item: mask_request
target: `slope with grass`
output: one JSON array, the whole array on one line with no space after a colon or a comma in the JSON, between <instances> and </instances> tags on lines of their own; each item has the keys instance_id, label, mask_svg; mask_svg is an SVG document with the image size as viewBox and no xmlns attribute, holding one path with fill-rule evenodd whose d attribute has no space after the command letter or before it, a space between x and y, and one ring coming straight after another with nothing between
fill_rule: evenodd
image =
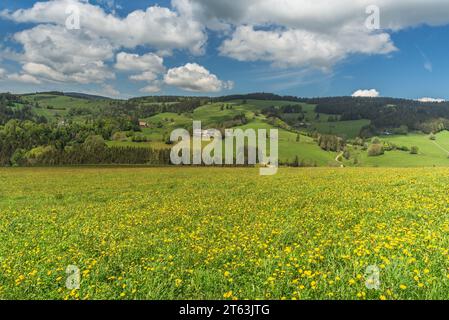
<instances>
[{"instance_id":1,"label":"slope with grass","mask_svg":"<svg viewBox=\"0 0 449 320\"><path fill-rule=\"evenodd\" d=\"M312 132L316 131L323 134L328 134L337 135L346 138L354 138L358 136L362 128L370 124L370 121L365 119L350 121L340 121L338 117L326 114L316 112L316 105L305 103L301 103L285 101L268 101L248 100L247 105L261 112L265 108L272 106L301 105L302 109L302 113L287 113L282 115L281 118L288 124L301 130ZM332 121L331 118L335 118Z\"/></svg>"},{"instance_id":2,"label":"slope with grass","mask_svg":"<svg viewBox=\"0 0 449 320\"><path fill-rule=\"evenodd\" d=\"M266 129L267 131L271 129L278 129L279 135L279 159L281 163L292 163L296 156L301 162L305 162L308 166L315 165L322 166L335 165L336 163L335 158L337 153L333 152L327 152L321 149L313 139L307 136L300 135L299 140L301 141L297 141L298 136L297 133L290 132L282 129L276 128L265 122L260 117L243 126L236 127L243 130L250 129Z\"/></svg>"},{"instance_id":3,"label":"slope with grass","mask_svg":"<svg viewBox=\"0 0 449 320\"><path fill-rule=\"evenodd\" d=\"M395 167L418 167L449 166L449 131L444 131L436 134L436 141L431 140L428 135L417 133L411 133L407 135L387 136L382 136L381 140L392 143L400 147L404 146L409 149L413 146L419 147L419 151L417 155L413 155L406 151L388 151L383 155L370 158L366 152L355 151L353 156L357 156L359 160L359 165L364 166Z\"/></svg>"},{"instance_id":4,"label":"slope with grass","mask_svg":"<svg viewBox=\"0 0 449 320\"><path fill-rule=\"evenodd\" d=\"M55 121L59 119L67 119L70 110L75 108L79 109L83 109L91 113L95 113L98 109L98 108L108 106L112 100L93 98L84 97L68 96L62 94L41 93L37 94L26 95L22 96L23 100L31 105L34 111L37 115L46 117L50 121ZM83 118L80 116L72 116L71 118L75 120Z\"/></svg>"}]
</instances>

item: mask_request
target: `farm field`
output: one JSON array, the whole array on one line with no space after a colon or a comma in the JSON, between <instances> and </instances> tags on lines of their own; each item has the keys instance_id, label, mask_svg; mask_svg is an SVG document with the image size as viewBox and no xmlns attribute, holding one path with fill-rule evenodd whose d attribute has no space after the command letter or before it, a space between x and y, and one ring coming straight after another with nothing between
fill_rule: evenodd
<instances>
[{"instance_id":1,"label":"farm field","mask_svg":"<svg viewBox=\"0 0 449 320\"><path fill-rule=\"evenodd\" d=\"M256 169L182 168L81 168L25 169L0 169L0 299L446 299L449 291L449 218L448 169L339 168L281 169L276 176L260 177ZM81 270L81 285L79 290L65 289L66 269L70 264ZM367 290L367 266L376 266L380 271L379 290Z\"/></svg>"}]
</instances>

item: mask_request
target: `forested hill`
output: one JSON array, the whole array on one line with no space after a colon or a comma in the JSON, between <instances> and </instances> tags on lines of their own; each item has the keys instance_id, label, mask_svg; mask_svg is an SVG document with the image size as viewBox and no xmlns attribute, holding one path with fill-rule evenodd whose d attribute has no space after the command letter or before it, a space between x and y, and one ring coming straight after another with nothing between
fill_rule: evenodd
<instances>
[{"instance_id":1,"label":"forested hill","mask_svg":"<svg viewBox=\"0 0 449 320\"><path fill-rule=\"evenodd\" d=\"M449 146L440 145L434 139L445 135L443 131L449 130L449 102L436 103L390 98L356 98L350 97L304 98L263 93L257 93L219 97L171 96L155 96L141 97L125 100L108 98L77 93L46 92L21 95L5 93L0 95L0 166L17 165L113 164L170 164L167 157L170 147L170 134L175 127L191 130L193 121L202 121L204 128L215 128L221 130L229 128L277 128L281 130L281 159L284 163L325 165L330 162L334 164L339 153L344 151L344 158L357 166L364 158L366 164L378 165L366 157L372 137L398 135L402 136L419 134L418 141L403 141L399 136L397 143L375 140L381 156L383 150L409 150L420 145L424 154L398 162L402 164L415 159L421 159L418 164L426 164L438 157L438 164L448 165L446 150ZM432 140L422 136L431 134ZM360 146L360 150L354 148L350 146Z\"/></svg>"},{"instance_id":2,"label":"forested hill","mask_svg":"<svg viewBox=\"0 0 449 320\"><path fill-rule=\"evenodd\" d=\"M326 114L339 115L343 121L348 120L369 119L373 127L378 129L389 128L395 128L406 125L409 129L423 131L427 133L441 131L442 128L449 129L449 102L444 102L436 103L393 98L365 98L343 97L331 97L325 98L305 99L302 101L316 105L316 112Z\"/></svg>"}]
</instances>

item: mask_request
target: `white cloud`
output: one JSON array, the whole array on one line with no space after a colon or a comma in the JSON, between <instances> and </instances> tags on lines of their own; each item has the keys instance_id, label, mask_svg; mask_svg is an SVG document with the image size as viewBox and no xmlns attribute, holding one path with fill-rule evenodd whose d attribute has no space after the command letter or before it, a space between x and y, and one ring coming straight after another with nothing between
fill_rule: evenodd
<instances>
[{"instance_id":1,"label":"white cloud","mask_svg":"<svg viewBox=\"0 0 449 320\"><path fill-rule=\"evenodd\" d=\"M149 53L141 56L136 54L131 54L122 52L117 55L115 68L122 71L139 71L142 73L131 75L129 78L130 80L147 82L149 84L140 90L141 92L150 93L160 92L161 88L159 79L165 71L162 58L152 53Z\"/></svg>"},{"instance_id":2,"label":"white cloud","mask_svg":"<svg viewBox=\"0 0 449 320\"><path fill-rule=\"evenodd\" d=\"M380 8L381 17L380 22L383 29L399 30L422 24L433 26L449 24L449 17L446 13L449 9L449 2L444 0L355 0L341 0L337 1L321 0L242 0L238 1L208 0L172 0L173 5L185 15L191 15L206 23L219 21L225 23L236 25L265 25L272 24L281 25L286 27L318 31L322 32L337 29L353 24L359 23L360 29L364 28L364 23L367 17L366 10L368 6L374 5Z\"/></svg>"},{"instance_id":3,"label":"white cloud","mask_svg":"<svg viewBox=\"0 0 449 320\"><path fill-rule=\"evenodd\" d=\"M154 94L152 93L157 93L161 91L161 88L157 85L150 85L140 89L139 91L143 93Z\"/></svg>"},{"instance_id":4,"label":"white cloud","mask_svg":"<svg viewBox=\"0 0 449 320\"><path fill-rule=\"evenodd\" d=\"M0 79L4 78L4 77L6 74L6 70L2 68L0 68Z\"/></svg>"},{"instance_id":5,"label":"white cloud","mask_svg":"<svg viewBox=\"0 0 449 320\"><path fill-rule=\"evenodd\" d=\"M10 80L23 83L34 84L39 84L42 82L33 76L26 74L19 74L15 73L13 74L9 75L6 77Z\"/></svg>"},{"instance_id":6,"label":"white cloud","mask_svg":"<svg viewBox=\"0 0 449 320\"><path fill-rule=\"evenodd\" d=\"M387 55L397 50L389 34L396 31L426 23L432 26L449 24L448 12L449 2L442 0L394 0L341 0L337 1L321 0L242 0L238 1L206 0L173 0L173 5L185 15L189 15L213 29L218 25L224 30L234 30L230 38L226 39L220 49L221 54L242 61L270 61L274 66L295 67L313 67L326 70L353 54L376 54ZM365 8L374 4L380 8L380 22L381 30L370 30L365 25L368 15Z\"/></svg>"},{"instance_id":7,"label":"white cloud","mask_svg":"<svg viewBox=\"0 0 449 320\"><path fill-rule=\"evenodd\" d=\"M158 75L150 71L149 71L139 74L130 76L129 79L135 81L147 81L149 82L157 80L158 76Z\"/></svg>"},{"instance_id":8,"label":"white cloud","mask_svg":"<svg viewBox=\"0 0 449 320\"><path fill-rule=\"evenodd\" d=\"M233 83L219 80L216 75L212 74L205 68L195 63L189 63L184 66L170 69L165 76L164 82L169 85L175 86L187 91L198 92L218 92L224 89L230 89L233 87Z\"/></svg>"},{"instance_id":9,"label":"white cloud","mask_svg":"<svg viewBox=\"0 0 449 320\"><path fill-rule=\"evenodd\" d=\"M165 67L163 65L163 59L155 54L150 53L140 56L137 54L131 54L123 52L117 53L115 68L119 70L126 71L150 71L154 73L162 73L165 71Z\"/></svg>"},{"instance_id":10,"label":"white cloud","mask_svg":"<svg viewBox=\"0 0 449 320\"><path fill-rule=\"evenodd\" d=\"M380 95L380 93L375 89L371 89L369 90L359 90L355 91L352 95L352 97L369 97L373 98L381 96Z\"/></svg>"},{"instance_id":11,"label":"white cloud","mask_svg":"<svg viewBox=\"0 0 449 320\"><path fill-rule=\"evenodd\" d=\"M436 98L424 97L423 98L417 99L417 101L427 103L441 103L447 101L444 99Z\"/></svg>"},{"instance_id":12,"label":"white cloud","mask_svg":"<svg viewBox=\"0 0 449 320\"><path fill-rule=\"evenodd\" d=\"M67 78L64 75L49 67L43 64L30 63L26 63L23 67L23 70L28 74L46 79L57 81L63 81Z\"/></svg>"},{"instance_id":13,"label":"white cloud","mask_svg":"<svg viewBox=\"0 0 449 320\"><path fill-rule=\"evenodd\" d=\"M353 30L348 30L336 37L331 34L323 34L302 30L293 29L289 30L275 30L271 31L261 30L256 30L250 26L241 26L236 29L230 40L225 40L220 48L220 54L234 58L240 61L254 61L259 60L272 62L275 66L288 67L313 67L321 69L328 69L338 62L354 52L370 54L374 52L384 54L397 50L391 42L388 34L383 34L371 35L367 33L362 33L354 34ZM358 38L356 42L354 38Z\"/></svg>"},{"instance_id":14,"label":"white cloud","mask_svg":"<svg viewBox=\"0 0 449 320\"><path fill-rule=\"evenodd\" d=\"M0 17L20 23L30 23L38 25L13 35L13 39L23 47L23 52L9 53L9 58L14 58L22 64L23 70L17 75L41 82L103 83L116 77L110 67L117 52L124 55L121 62L117 54L116 70L135 73L128 78L134 81L144 81L151 87L159 87L158 80L164 72L162 56L169 55L175 50L186 50L195 55L204 54L207 38L206 27L218 33L225 39L219 48L220 54L242 61L266 61L277 67L294 67L327 70L354 54L375 55L387 55L397 50L391 37L394 32L423 24L434 26L449 24L449 0L338 0L246 0L234 1L212 0L171 0L171 7L151 6L142 10L136 10L125 16L116 15L113 0L103 0L99 1L108 5L109 11L86 0L53 0L37 2L30 8L12 11L4 10L0 12ZM205 88L216 91L230 86L209 73L203 74L206 85L194 83L181 85L191 91L201 91ZM381 30L370 30L364 25L368 16L365 10L369 5L379 5L381 17ZM73 4L79 8L81 19L81 30L66 30L65 25L67 17L66 8ZM137 47L151 49L152 53L141 56L130 54ZM430 62L425 65L426 70L433 70ZM171 82L183 82L179 78L175 80L168 78Z\"/></svg>"},{"instance_id":15,"label":"white cloud","mask_svg":"<svg viewBox=\"0 0 449 320\"><path fill-rule=\"evenodd\" d=\"M188 49L193 53L201 54L207 37L201 24L167 8L156 6L149 7L145 10L137 10L129 13L124 19L113 14L108 14L100 7L81 0L52 0L54 1L38 2L28 9L22 9L12 12L3 10L1 15L14 21L24 23L29 22L47 24L52 24L65 27L67 18L66 9L74 5L78 7L81 19L81 29L93 33L100 38L105 39L114 45L132 48L139 46L151 46L161 50Z\"/></svg>"},{"instance_id":16,"label":"white cloud","mask_svg":"<svg viewBox=\"0 0 449 320\"><path fill-rule=\"evenodd\" d=\"M15 52L8 48L4 52L8 59L13 59L21 63L23 67L22 73L28 79L36 79L37 81L64 82L85 84L92 83L102 83L115 77L109 66L116 52L124 48L133 49L138 46L147 46L167 54L176 49L185 49L195 54L201 54L207 37L201 24L170 9L157 6L148 7L145 11L137 10L122 18L113 13L108 14L100 7L83 0L54 0L45 2L37 2L31 8L18 10L11 12L6 10L0 11L0 18L5 18L20 23L37 23L35 27L14 34L13 39L23 47L22 52ZM141 77L148 76L150 71L160 75L164 73L163 59L152 53L141 56L120 52L117 56L117 69L121 71L142 71ZM81 21L80 30L68 30L65 26L68 15L65 10L71 5L76 5L79 9Z\"/></svg>"},{"instance_id":17,"label":"white cloud","mask_svg":"<svg viewBox=\"0 0 449 320\"><path fill-rule=\"evenodd\" d=\"M71 32L61 27L49 25L40 25L33 28L19 32L14 35L14 40L23 45L23 52L16 54L14 58L23 64L23 71L42 80L53 81L62 81L86 84L95 82L99 83L115 77L113 73L109 70L105 62L112 59L114 48L110 43L99 38L94 34L87 31L80 30L75 32Z\"/></svg>"},{"instance_id":18,"label":"white cloud","mask_svg":"<svg viewBox=\"0 0 449 320\"><path fill-rule=\"evenodd\" d=\"M113 87L112 85L106 84L102 86L102 95L105 95L109 97L116 97L120 96L120 92Z\"/></svg>"}]
</instances>

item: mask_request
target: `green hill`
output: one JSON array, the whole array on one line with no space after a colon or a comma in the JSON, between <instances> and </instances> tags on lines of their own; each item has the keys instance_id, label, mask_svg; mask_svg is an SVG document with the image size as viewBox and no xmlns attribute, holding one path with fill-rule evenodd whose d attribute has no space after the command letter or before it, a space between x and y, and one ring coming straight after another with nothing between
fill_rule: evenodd
<instances>
[{"instance_id":1,"label":"green hill","mask_svg":"<svg viewBox=\"0 0 449 320\"><path fill-rule=\"evenodd\" d=\"M449 131L444 131L448 119L432 117L438 111L435 105L429 107L415 102L410 102L411 107L417 110L416 115L406 108L408 101L395 99L374 99L368 101L346 97L340 98L308 99L261 94L217 98L197 97L154 96L125 100L113 100L101 97L75 93L46 92L22 95L3 95L0 116L4 124L10 119L30 120L41 122L43 117L50 123L61 125L69 123L77 123L84 126L95 126L84 130L92 130L107 127L112 129L102 136L109 146L117 146L162 149L171 148L167 141L173 129L182 128L191 130L193 121L201 121L203 129L215 128L221 130L234 128L249 129L278 129L280 134L279 139L279 154L281 163L292 163L296 159L308 165L333 166L423 167L434 166L449 166ZM431 140L428 135L417 130L405 135L392 135L388 132L399 132L396 122L398 112L405 112L407 122L419 118L426 119L422 131L431 130L437 132L435 140ZM317 136L328 135L341 137L346 145L344 153L326 151L318 146ZM369 156L367 151L371 143L371 139L365 139L360 146L360 136L371 136L373 131L380 136L385 153L378 156ZM379 123L383 123L393 121L390 127L379 127ZM418 148L418 154L410 154L411 147ZM441 112L445 112L446 105L439 105ZM331 150L339 150L326 146L322 147ZM379 132L389 133L387 135L379 135ZM389 119L391 113L394 117Z\"/></svg>"},{"instance_id":2,"label":"green hill","mask_svg":"<svg viewBox=\"0 0 449 320\"><path fill-rule=\"evenodd\" d=\"M92 115L96 113L100 107L108 106L112 100L95 96L76 94L74 93L67 95L56 93L40 93L36 94L22 95L24 102L30 104L32 107L33 112L40 116L45 116L49 121L53 121L63 119L79 119L86 115Z\"/></svg>"},{"instance_id":3,"label":"green hill","mask_svg":"<svg viewBox=\"0 0 449 320\"><path fill-rule=\"evenodd\" d=\"M370 157L367 152L350 147L352 155L350 160L345 162L345 164L351 166L354 158L358 159L358 166L396 167L430 167L434 166L441 167L445 167L449 166L449 131L444 131L435 135L437 140L431 140L428 135L420 133L411 133L407 135L381 136L380 138L383 142L392 144L396 146L410 150L414 146L418 147L418 154L412 154L408 151L394 150L390 151L386 151L383 155Z\"/></svg>"}]
</instances>

